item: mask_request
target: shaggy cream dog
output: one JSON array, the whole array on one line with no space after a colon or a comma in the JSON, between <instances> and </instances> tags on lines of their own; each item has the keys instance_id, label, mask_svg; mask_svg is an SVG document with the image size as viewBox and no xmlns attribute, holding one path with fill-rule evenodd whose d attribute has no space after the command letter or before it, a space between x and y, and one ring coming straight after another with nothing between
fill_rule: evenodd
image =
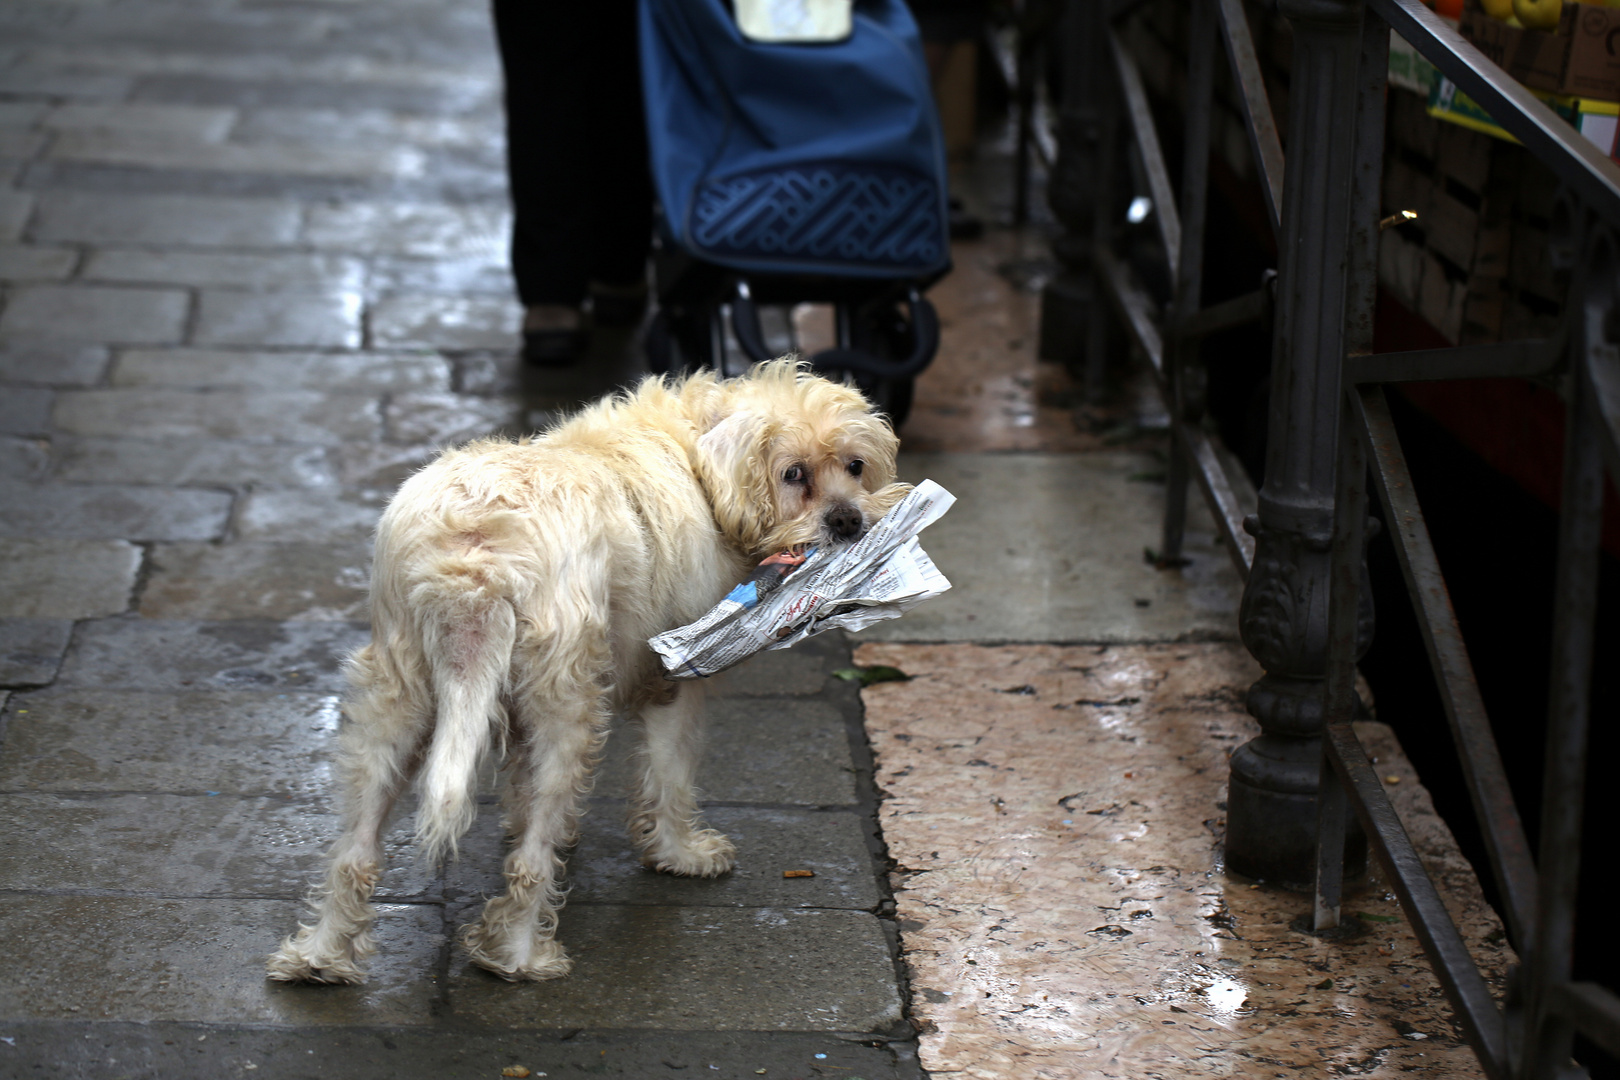
<instances>
[{"instance_id":1,"label":"shaggy cream dog","mask_svg":"<svg viewBox=\"0 0 1620 1080\"><path fill-rule=\"evenodd\" d=\"M703 372L674 383L652 378L532 440L484 440L446 453L403 484L378 524L371 590L372 641L351 657L342 746L347 788L346 818L323 883L310 895L316 921L284 941L267 966L273 980L360 983L363 960L373 952L369 898L383 870L382 827L397 796L414 777L419 784L418 843L431 861L451 853L474 818L477 769L486 751L499 746L506 758L507 887L461 935L473 962L509 980L564 976L572 963L554 937L563 896L558 880L611 714L639 717L638 784L631 800L630 833L647 867L677 875L716 876L732 869L735 851L725 836L701 826L692 784L701 746L702 685L665 681L647 639L704 614L764 556L796 545L852 542L908 490L894 481L897 439L861 396L784 359L726 381Z\"/></svg>"}]
</instances>

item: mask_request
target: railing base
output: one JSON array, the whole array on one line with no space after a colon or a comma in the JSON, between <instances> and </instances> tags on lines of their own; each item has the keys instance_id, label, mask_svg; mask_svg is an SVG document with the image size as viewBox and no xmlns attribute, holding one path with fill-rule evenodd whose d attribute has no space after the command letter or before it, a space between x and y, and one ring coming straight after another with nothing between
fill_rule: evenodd
<instances>
[{"instance_id":1,"label":"railing base","mask_svg":"<svg viewBox=\"0 0 1620 1080\"><path fill-rule=\"evenodd\" d=\"M1240 747L1231 757L1227 812L1226 865L1229 870L1264 883L1295 891L1310 892L1314 888L1317 830L1317 777L1321 750L1319 740L1261 736ZM1365 878L1368 863L1366 835L1353 820L1346 829L1344 881L1347 885Z\"/></svg>"}]
</instances>

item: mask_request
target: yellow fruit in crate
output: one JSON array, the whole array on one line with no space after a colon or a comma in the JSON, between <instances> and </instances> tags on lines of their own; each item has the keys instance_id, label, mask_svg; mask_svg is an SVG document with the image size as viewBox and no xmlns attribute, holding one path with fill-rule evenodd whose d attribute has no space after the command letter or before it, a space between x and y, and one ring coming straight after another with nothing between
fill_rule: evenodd
<instances>
[{"instance_id":1,"label":"yellow fruit in crate","mask_svg":"<svg viewBox=\"0 0 1620 1080\"><path fill-rule=\"evenodd\" d=\"M1480 0L1487 15L1497 20L1505 22L1509 19L1514 17L1513 5L1512 0Z\"/></svg>"},{"instance_id":2,"label":"yellow fruit in crate","mask_svg":"<svg viewBox=\"0 0 1620 1080\"><path fill-rule=\"evenodd\" d=\"M1557 28L1563 7L1563 0L1512 0L1512 10L1525 28L1545 30L1553 30Z\"/></svg>"}]
</instances>

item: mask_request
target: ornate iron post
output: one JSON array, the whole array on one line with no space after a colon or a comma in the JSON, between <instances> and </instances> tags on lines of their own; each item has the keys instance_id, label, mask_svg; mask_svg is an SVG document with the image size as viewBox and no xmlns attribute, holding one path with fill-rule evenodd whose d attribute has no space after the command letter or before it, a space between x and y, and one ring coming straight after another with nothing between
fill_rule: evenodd
<instances>
[{"instance_id":1,"label":"ornate iron post","mask_svg":"<svg viewBox=\"0 0 1620 1080\"><path fill-rule=\"evenodd\" d=\"M1226 851L1228 867L1245 875L1292 887L1309 887L1313 874L1328 638L1328 601L1349 276L1362 5L1356 0L1280 0L1281 13L1292 23L1294 38L1267 460L1258 513L1244 523L1258 545L1240 609L1241 639L1266 673L1249 691L1247 705L1263 732L1231 757ZM1365 866L1365 840L1347 849L1347 872L1358 875ZM1370 606L1356 636L1358 658L1371 641Z\"/></svg>"}]
</instances>

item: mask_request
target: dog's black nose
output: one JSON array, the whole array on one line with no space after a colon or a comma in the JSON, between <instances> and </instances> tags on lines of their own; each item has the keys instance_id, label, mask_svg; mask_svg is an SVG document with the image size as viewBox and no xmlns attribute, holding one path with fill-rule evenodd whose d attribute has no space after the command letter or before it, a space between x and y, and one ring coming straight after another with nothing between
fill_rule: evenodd
<instances>
[{"instance_id":1,"label":"dog's black nose","mask_svg":"<svg viewBox=\"0 0 1620 1080\"><path fill-rule=\"evenodd\" d=\"M824 518L825 526L836 540L852 540L862 532L863 520L860 511L853 504L845 503L836 505L829 509Z\"/></svg>"}]
</instances>

